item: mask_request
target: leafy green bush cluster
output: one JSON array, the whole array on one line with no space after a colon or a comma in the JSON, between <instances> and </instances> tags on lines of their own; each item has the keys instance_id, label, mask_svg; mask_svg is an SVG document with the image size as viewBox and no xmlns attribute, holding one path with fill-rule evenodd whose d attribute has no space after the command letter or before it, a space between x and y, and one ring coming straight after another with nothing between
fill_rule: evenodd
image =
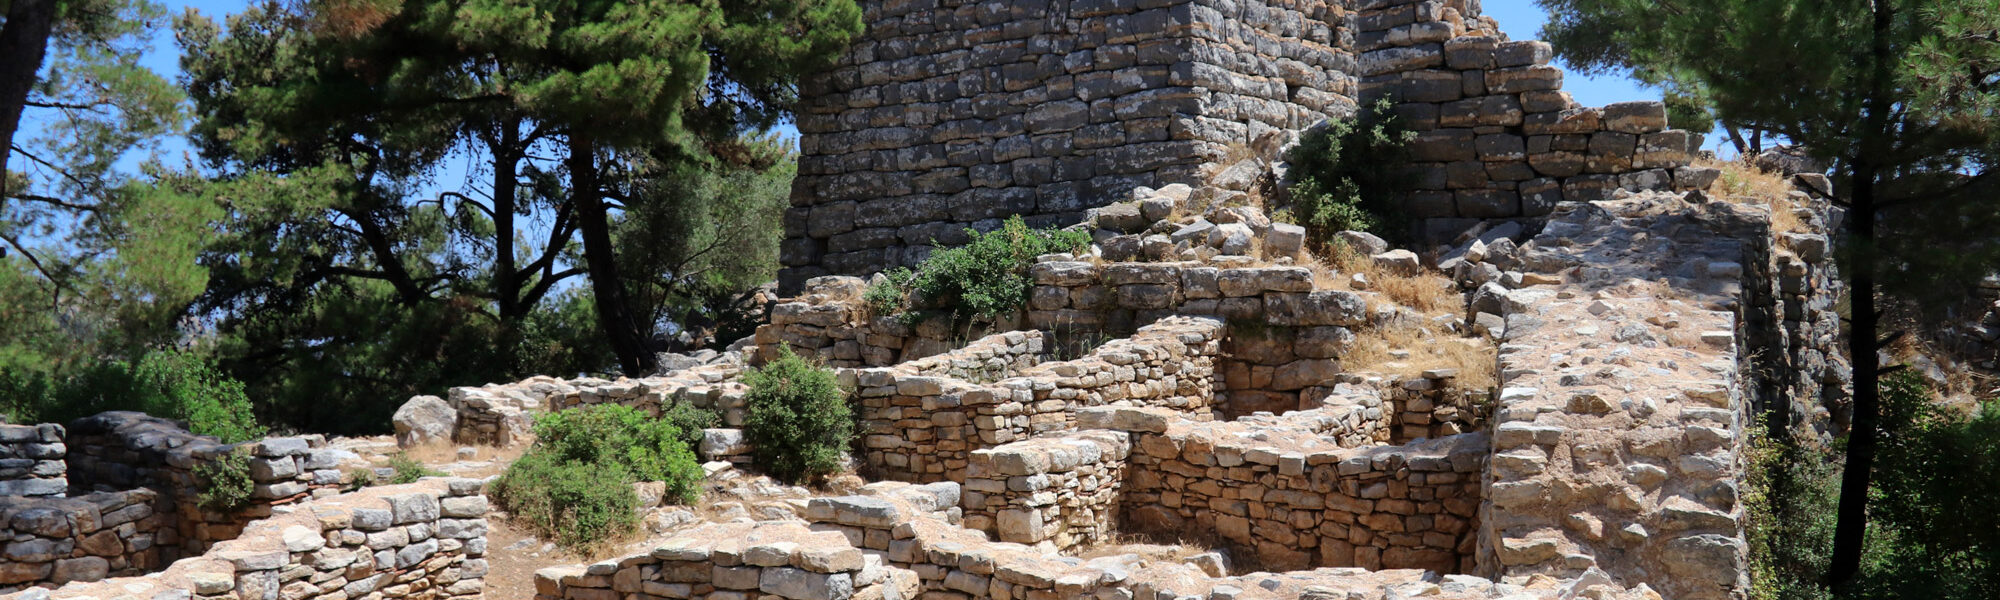
<instances>
[{"instance_id":1,"label":"leafy green bush cluster","mask_svg":"<svg viewBox=\"0 0 2000 600\"><path fill-rule=\"evenodd\" d=\"M744 379L749 388L744 432L746 441L752 446L757 465L773 477L793 483L817 479L839 471L843 454L855 437L852 413L832 371L813 364L783 348L777 359L746 374Z\"/></svg>"},{"instance_id":2,"label":"leafy green bush cluster","mask_svg":"<svg viewBox=\"0 0 2000 600\"><path fill-rule=\"evenodd\" d=\"M993 318L1011 313L1025 304L1031 283L1028 272L1036 256L1050 253L1079 252L1087 248L1091 238L1084 232L1030 227L1017 215L1006 220L1000 229L984 233L969 229L970 242L962 246L936 250L914 270L896 269L886 274L889 281L871 287L863 297L877 314L895 314L916 305L942 308L958 318L971 316Z\"/></svg>"},{"instance_id":3,"label":"leafy green bush cluster","mask_svg":"<svg viewBox=\"0 0 2000 600\"><path fill-rule=\"evenodd\" d=\"M254 488L254 481L250 474L248 451L240 447L216 457L212 460L197 463L191 470L199 485L197 499L202 508L222 513L230 513L249 505Z\"/></svg>"},{"instance_id":4,"label":"leafy green bush cluster","mask_svg":"<svg viewBox=\"0 0 2000 600\"><path fill-rule=\"evenodd\" d=\"M1841 485L1839 448L1816 448L1802 443L1758 442L1744 489L1754 600L1788 600L2000 597L2000 512L1992 511L1992 499L2000 496L2000 402L1988 402L1972 416L1955 413L1935 405L1919 374L1905 372L1882 379L1882 439L1878 446L1870 492L1867 538L1860 574L1846 589L1830 590L1825 585Z\"/></svg>"},{"instance_id":5,"label":"leafy green bush cluster","mask_svg":"<svg viewBox=\"0 0 2000 600\"><path fill-rule=\"evenodd\" d=\"M1831 543L1837 509L1840 474L1838 459L1825 449L1814 447L1807 441L1756 435L1752 440L1743 494L1752 581L1752 600L1816 600L1828 597L1822 583L1830 561Z\"/></svg>"},{"instance_id":6,"label":"leafy green bush cluster","mask_svg":"<svg viewBox=\"0 0 2000 600\"><path fill-rule=\"evenodd\" d=\"M1290 204L1280 211L1280 219L1306 227L1309 240L1321 245L1341 230L1370 231L1386 237L1403 237L1400 206L1409 186L1405 172L1409 144L1416 134L1400 123L1391 110L1393 106L1386 98L1364 109L1355 120L1336 120L1306 134L1290 155L1292 185L1286 191Z\"/></svg>"},{"instance_id":7,"label":"leafy green bush cluster","mask_svg":"<svg viewBox=\"0 0 2000 600\"><path fill-rule=\"evenodd\" d=\"M194 434L213 436L226 443L244 442L263 436L266 430L257 422L243 384L223 374L200 355L187 350L169 349L146 352L136 365L118 360L96 363L58 380L39 374L16 373L17 377L0 377L0 392L4 392L10 416L18 422L66 422L106 411L133 410L160 417L186 421Z\"/></svg>"},{"instance_id":8,"label":"leafy green bush cluster","mask_svg":"<svg viewBox=\"0 0 2000 600\"><path fill-rule=\"evenodd\" d=\"M685 433L670 419L655 419L642 411L621 405L597 405L541 415L535 426L536 444L494 483L493 496L501 505L543 535L569 548L586 548L632 531L637 526L637 496L631 485L644 480L666 483L665 501L683 503L695 501L703 474Z\"/></svg>"}]
</instances>

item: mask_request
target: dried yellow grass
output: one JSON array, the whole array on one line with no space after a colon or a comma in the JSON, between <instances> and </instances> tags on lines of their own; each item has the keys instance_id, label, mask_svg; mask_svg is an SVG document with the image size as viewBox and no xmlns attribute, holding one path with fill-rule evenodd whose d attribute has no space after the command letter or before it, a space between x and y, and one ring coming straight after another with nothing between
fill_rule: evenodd
<instances>
[{"instance_id":1,"label":"dried yellow grass","mask_svg":"<svg viewBox=\"0 0 2000 600\"><path fill-rule=\"evenodd\" d=\"M1357 338L1353 347L1342 356L1342 369L1351 372L1368 372L1391 376L1414 377L1431 370L1452 369L1457 371L1456 384L1461 389L1489 389L1497 385L1498 364L1496 350L1492 344L1483 338L1442 337L1415 325L1398 324L1385 327L1355 331ZM1407 351L1407 358L1399 358L1391 353L1398 350Z\"/></svg>"},{"instance_id":2,"label":"dried yellow grass","mask_svg":"<svg viewBox=\"0 0 2000 600\"><path fill-rule=\"evenodd\" d=\"M1370 257L1364 255L1336 241L1323 252L1324 256L1314 256L1307 266L1314 271L1316 285L1331 289L1352 290L1352 276L1359 273L1369 282L1369 291L1378 293L1386 300L1400 306L1407 307L1428 315L1457 311L1462 307L1463 299L1450 279L1427 269L1412 277L1385 271Z\"/></svg>"},{"instance_id":3,"label":"dried yellow grass","mask_svg":"<svg viewBox=\"0 0 2000 600\"><path fill-rule=\"evenodd\" d=\"M1795 211L1800 207L1791 200L1790 193L1793 189L1785 176L1760 169L1746 162L1738 160L1704 160L1696 162L1701 166L1716 168L1722 172L1711 191L1732 202L1760 204L1770 211L1772 230L1779 233L1801 233L1809 231L1807 224L1799 218Z\"/></svg>"}]
</instances>

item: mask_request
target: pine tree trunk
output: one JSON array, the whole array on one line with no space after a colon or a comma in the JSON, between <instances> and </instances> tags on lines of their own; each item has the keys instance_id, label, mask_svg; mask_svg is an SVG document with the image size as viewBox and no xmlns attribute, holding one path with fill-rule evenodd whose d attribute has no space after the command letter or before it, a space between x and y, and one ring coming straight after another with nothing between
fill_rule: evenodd
<instances>
[{"instance_id":1,"label":"pine tree trunk","mask_svg":"<svg viewBox=\"0 0 2000 600\"><path fill-rule=\"evenodd\" d=\"M1879 390L1878 323L1876 274L1879 265L1875 251L1876 203L1881 170L1876 161L1885 154L1889 132L1891 51L1889 41L1892 8L1883 3L1874 4L1871 46L1872 71L1858 153L1853 162L1849 196L1850 252L1850 328L1847 345L1853 373L1852 413L1827 582L1839 588L1853 581L1860 568L1867 527L1867 503L1878 438Z\"/></svg>"},{"instance_id":2,"label":"pine tree trunk","mask_svg":"<svg viewBox=\"0 0 2000 600\"><path fill-rule=\"evenodd\" d=\"M1875 274L1870 261L1864 256L1852 269L1850 292L1851 328L1847 342L1853 373L1852 413L1841 486L1829 581L1836 585L1849 582L1858 572L1865 540L1868 495L1878 437L1877 424L1879 409L1879 371ZM1859 254L1866 253L1874 235L1874 183L1857 172L1851 193L1851 243L1861 247Z\"/></svg>"},{"instance_id":3,"label":"pine tree trunk","mask_svg":"<svg viewBox=\"0 0 2000 600\"><path fill-rule=\"evenodd\" d=\"M11 155L11 147L29 96L45 58L47 45L52 32L58 5L54 0L13 0L8 9L4 26L0 26L0 173L4 173L4 168ZM0 177L0 205L4 205L9 190L5 190L5 177Z\"/></svg>"},{"instance_id":4,"label":"pine tree trunk","mask_svg":"<svg viewBox=\"0 0 2000 600\"><path fill-rule=\"evenodd\" d=\"M600 327L618 358L621 369L627 376L638 377L650 374L657 366L657 360L646 347L646 336L651 328L643 328L630 307L622 280L617 271L615 252L609 231L607 208L599 191L598 173L594 161L594 140L587 134L572 133L569 137L570 154L568 160L573 198L577 207L579 230L582 235L586 265L588 269Z\"/></svg>"},{"instance_id":5,"label":"pine tree trunk","mask_svg":"<svg viewBox=\"0 0 2000 600\"><path fill-rule=\"evenodd\" d=\"M522 279L516 271L515 242L515 215L517 207L518 179L518 163L521 153L517 151L519 123L510 119L501 119L500 130L493 148L493 210L496 264L494 268L495 288L499 317L505 327L512 329L525 315L528 308L521 297Z\"/></svg>"}]
</instances>

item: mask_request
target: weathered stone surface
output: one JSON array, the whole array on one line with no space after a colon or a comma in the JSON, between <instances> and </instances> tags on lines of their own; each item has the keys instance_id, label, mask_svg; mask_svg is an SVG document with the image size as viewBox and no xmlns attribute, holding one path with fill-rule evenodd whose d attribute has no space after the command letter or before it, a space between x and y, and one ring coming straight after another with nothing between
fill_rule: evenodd
<instances>
[{"instance_id":1,"label":"weathered stone surface","mask_svg":"<svg viewBox=\"0 0 2000 600\"><path fill-rule=\"evenodd\" d=\"M433 443L449 443L457 426L458 412L442 399L435 396L415 396L397 409L392 418L398 445L406 448Z\"/></svg>"}]
</instances>

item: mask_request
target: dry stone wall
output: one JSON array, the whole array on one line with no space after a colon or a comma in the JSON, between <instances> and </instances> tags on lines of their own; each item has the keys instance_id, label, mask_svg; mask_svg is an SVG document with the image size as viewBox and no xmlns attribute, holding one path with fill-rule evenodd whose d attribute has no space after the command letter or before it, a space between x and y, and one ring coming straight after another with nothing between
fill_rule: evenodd
<instances>
[{"instance_id":1,"label":"dry stone wall","mask_svg":"<svg viewBox=\"0 0 2000 600\"><path fill-rule=\"evenodd\" d=\"M107 412L70 423L68 461L71 486L78 490L118 491L144 488L160 493L156 508L168 521L155 536L154 543L162 548L162 562L199 554L215 542L235 538L250 521L271 516L274 507L296 502L316 494L332 494L344 483L347 470L371 466L354 453L327 446L324 436L274 437L238 445L220 444L214 438L190 434L179 423L134 412ZM247 454L252 485L251 505L228 515L198 506L202 483L194 474L194 467L226 453L239 451Z\"/></svg>"},{"instance_id":2,"label":"dry stone wall","mask_svg":"<svg viewBox=\"0 0 2000 600\"><path fill-rule=\"evenodd\" d=\"M961 244L967 227L991 230L1008 215L1025 215L1034 224L1078 223L1088 209L1126 198L1134 187L1197 182L1205 165L1271 131L1301 129L1328 117L1352 113L1354 57L1338 25L1349 10L1342 3L1196 0L1145 2L1102 0L982 1L888 0L862 2L868 29L835 69L805 84L799 116L801 159L782 250L781 289L795 293L807 279L827 274L863 274L917 262L936 244Z\"/></svg>"},{"instance_id":3,"label":"dry stone wall","mask_svg":"<svg viewBox=\"0 0 2000 600\"><path fill-rule=\"evenodd\" d=\"M52 590L32 590L20 596L23 600L122 598L193 598L203 600L275 599L336 600L375 598L405 598L439 600L471 600L481 597L486 570L486 502L479 479L428 479L411 484L381 487L285 506L270 518L251 523L238 538L217 544L205 554L176 562L161 573L66 585Z\"/></svg>"},{"instance_id":4,"label":"dry stone wall","mask_svg":"<svg viewBox=\"0 0 2000 600\"><path fill-rule=\"evenodd\" d=\"M1090 430L1054 436L1044 436L973 452L963 486L966 527L994 534L997 540L1066 551L1111 540L1118 533L1118 506L1132 441L1122 431Z\"/></svg>"},{"instance_id":5,"label":"dry stone wall","mask_svg":"<svg viewBox=\"0 0 2000 600\"><path fill-rule=\"evenodd\" d=\"M899 598L984 598L1034 600L1078 598L1159 598L1181 600L1213 598L1432 597L1466 599L1543 599L1587 597L1621 600L1658 597L1644 584L1627 589L1598 571L1566 581L1546 580L1526 587L1461 575L1437 575L1409 569L1376 571L1342 568L1227 576L1206 565L1122 553L1089 559L1064 556L1023 544L991 541L979 532L959 527L954 515L960 489L953 483L914 485L887 483L867 485L860 495L811 499L802 523L772 521L698 526L629 554L593 564L544 569L536 574L536 600L610 600L635 597L727 599L772 598L807 600Z\"/></svg>"},{"instance_id":6,"label":"dry stone wall","mask_svg":"<svg viewBox=\"0 0 2000 600\"><path fill-rule=\"evenodd\" d=\"M1416 188L1407 207L1409 216L1426 219L1496 219L1546 216L1559 202L1607 199L1612 190L1704 189L1718 176L1718 170L1688 164L1700 144L1700 136L1668 128L1665 106L1659 102L1625 102L1599 108L1579 106L1562 89L1563 71L1550 64L1554 51L1545 41L1508 41L1490 21L1480 17L1477 0L1361 0L1354 21L1362 97L1370 102L1383 97L1394 103L1394 114L1419 134L1411 148ZM1464 221L1440 221L1450 231L1464 229Z\"/></svg>"},{"instance_id":7,"label":"dry stone wall","mask_svg":"<svg viewBox=\"0 0 2000 600\"><path fill-rule=\"evenodd\" d=\"M1419 568L1441 573L1470 572L1487 438L1481 432L1398 446L1341 447L1321 432L1336 429L1343 420L1336 414L1314 411L1225 422L1200 423L1151 418L1127 408L1093 412L1093 422L1136 430L1121 507L1128 528L1176 539L1198 532L1209 533L1221 543L1237 549L1266 570L1287 571L1318 567Z\"/></svg>"},{"instance_id":8,"label":"dry stone wall","mask_svg":"<svg viewBox=\"0 0 2000 600\"><path fill-rule=\"evenodd\" d=\"M40 498L0 497L0 533L6 533L4 551L0 551L0 592L16 591L41 584L59 585L73 581L97 581L109 576L134 575L158 569L162 564L155 543L164 519L153 508L159 494L142 489L119 492L99 492L71 498Z\"/></svg>"},{"instance_id":9,"label":"dry stone wall","mask_svg":"<svg viewBox=\"0 0 2000 600\"><path fill-rule=\"evenodd\" d=\"M68 490L65 436L63 426L55 424L25 425L0 424L0 496L55 497L65 495Z\"/></svg>"},{"instance_id":10,"label":"dry stone wall","mask_svg":"<svg viewBox=\"0 0 2000 600\"><path fill-rule=\"evenodd\" d=\"M895 0L862 3L869 30L832 71L807 83L799 121L802 155L782 252L781 290L796 294L810 278L831 274L863 275L922 260L934 246L963 244L967 227L990 231L1009 215L1024 215L1035 225L1071 225L1115 201L1147 199L1155 189L1203 183L1247 147L1269 155L1285 140L1328 118L1351 118L1360 99L1388 98L1403 121L1419 132L1411 167L1418 186L1408 210L1441 231L1463 229L1468 220L1546 216L1559 201L1605 199L1613 189L1705 189L1718 172L1687 164L1701 138L1669 128L1663 103L1646 101L1583 108L1561 91L1562 75L1546 42L1507 40L1472 0L1349 0L1294 2L1267 0L1036 0L1031 2ZM1175 201L1194 210L1228 192L1204 191Z\"/></svg>"},{"instance_id":11,"label":"dry stone wall","mask_svg":"<svg viewBox=\"0 0 2000 600\"><path fill-rule=\"evenodd\" d=\"M1075 413L1079 408L1106 405L1157 406L1199 418L1208 417L1214 384L1212 377L1222 324L1212 319L1177 317L1162 320L1139 330L1133 337L1111 341L1078 360L1043 363L996 382L984 383L926 374L911 364L839 372L859 399L863 462L877 477L914 482L963 481L971 451L1075 428ZM1016 337L1026 344L1025 334L1007 333L994 338Z\"/></svg>"}]
</instances>

